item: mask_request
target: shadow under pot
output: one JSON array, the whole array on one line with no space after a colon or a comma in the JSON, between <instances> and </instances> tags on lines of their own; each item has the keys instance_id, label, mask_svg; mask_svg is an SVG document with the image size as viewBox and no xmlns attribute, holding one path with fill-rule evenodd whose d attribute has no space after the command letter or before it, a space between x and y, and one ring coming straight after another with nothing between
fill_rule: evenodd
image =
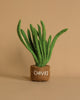
<instances>
[{"instance_id":1,"label":"shadow under pot","mask_svg":"<svg viewBox=\"0 0 80 100\"><path fill-rule=\"evenodd\" d=\"M37 67L39 66L32 65L30 70L31 78L32 81L48 81L50 76L50 66L48 65L41 67Z\"/></svg>"}]
</instances>

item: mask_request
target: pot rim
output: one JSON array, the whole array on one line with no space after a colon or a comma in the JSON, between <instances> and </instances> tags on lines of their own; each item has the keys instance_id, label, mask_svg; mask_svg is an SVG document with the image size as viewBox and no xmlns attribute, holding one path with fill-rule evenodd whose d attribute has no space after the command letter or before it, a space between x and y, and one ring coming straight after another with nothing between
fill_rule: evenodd
<instances>
[{"instance_id":1,"label":"pot rim","mask_svg":"<svg viewBox=\"0 0 80 100\"><path fill-rule=\"evenodd\" d=\"M41 68L50 67L50 65L46 65L41 67L35 65L31 65L31 67L38 68L43 69Z\"/></svg>"}]
</instances>

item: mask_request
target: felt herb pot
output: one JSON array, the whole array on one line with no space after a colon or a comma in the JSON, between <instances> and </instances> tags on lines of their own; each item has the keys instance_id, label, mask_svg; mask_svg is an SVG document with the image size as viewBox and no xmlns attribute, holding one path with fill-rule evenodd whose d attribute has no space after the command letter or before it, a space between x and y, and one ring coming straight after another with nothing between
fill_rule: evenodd
<instances>
[{"instance_id":1,"label":"felt herb pot","mask_svg":"<svg viewBox=\"0 0 80 100\"><path fill-rule=\"evenodd\" d=\"M48 39L47 41L46 38L46 31L45 26L42 20L41 22L40 20L41 26L38 24L37 25L38 29L35 28L35 26L34 28L32 24L30 24L30 30L28 27L27 32L27 36L26 34L22 28L21 27L21 21L20 19L17 26L17 30L18 36L21 41L26 48L32 55L34 59L35 65L32 65L31 68L31 80L38 81L45 81L49 80L50 74L50 68L47 64L49 61L51 57L52 51L56 42L56 41L60 35L61 35L69 29L66 28L64 29L59 32L55 35L53 39L52 38L51 34Z\"/></svg>"},{"instance_id":2,"label":"felt herb pot","mask_svg":"<svg viewBox=\"0 0 80 100\"><path fill-rule=\"evenodd\" d=\"M39 66L32 65L30 69L31 79L33 81L48 81L50 77L50 66L46 65L42 67L37 67Z\"/></svg>"}]
</instances>

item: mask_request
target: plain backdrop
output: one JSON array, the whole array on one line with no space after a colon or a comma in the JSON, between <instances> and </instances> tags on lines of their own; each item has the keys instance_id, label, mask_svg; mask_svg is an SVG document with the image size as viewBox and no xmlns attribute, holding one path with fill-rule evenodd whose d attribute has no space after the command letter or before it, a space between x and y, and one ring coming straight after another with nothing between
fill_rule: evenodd
<instances>
[{"instance_id":1,"label":"plain backdrop","mask_svg":"<svg viewBox=\"0 0 80 100\"><path fill-rule=\"evenodd\" d=\"M56 33L65 28L68 28L68 31L66 33L59 37L57 41L53 50L51 58L48 64L49 65L51 66L51 76L58 77L79 77L80 75L80 0L0 0L0 76L7 76L16 77L20 76L21 77L30 76L30 66L34 64L35 64L33 58L31 54L23 45L20 41L17 35L17 31L16 30L19 19L21 19L21 28L25 30L26 33L27 29L28 27L29 29L29 25L32 24L37 28L37 24L40 24L40 20L43 20L44 23L46 28L46 39L50 36L48 35L52 35L52 39L54 37Z\"/></svg>"}]
</instances>

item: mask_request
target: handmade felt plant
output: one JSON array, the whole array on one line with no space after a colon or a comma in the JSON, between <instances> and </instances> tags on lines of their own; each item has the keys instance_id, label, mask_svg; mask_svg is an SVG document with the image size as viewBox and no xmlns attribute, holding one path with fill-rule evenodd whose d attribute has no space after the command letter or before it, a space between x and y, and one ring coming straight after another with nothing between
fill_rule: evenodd
<instances>
[{"instance_id":1,"label":"handmade felt plant","mask_svg":"<svg viewBox=\"0 0 80 100\"><path fill-rule=\"evenodd\" d=\"M17 28L17 32L19 37L21 41L24 45L31 53L33 57L35 62L35 66L39 67L40 68L45 67L49 61L51 57L52 51L56 42L56 41L60 35L67 31L68 29L67 28L62 30L55 35L53 39L52 38L51 34L48 39L47 41L46 38L46 31L45 26L42 20L41 22L40 20L41 26L38 24L37 23L38 31L35 27L34 28L32 24L30 24L30 29L27 29L27 36L23 29L21 29L21 20L19 20ZM40 74L39 72L38 75Z\"/></svg>"}]
</instances>

